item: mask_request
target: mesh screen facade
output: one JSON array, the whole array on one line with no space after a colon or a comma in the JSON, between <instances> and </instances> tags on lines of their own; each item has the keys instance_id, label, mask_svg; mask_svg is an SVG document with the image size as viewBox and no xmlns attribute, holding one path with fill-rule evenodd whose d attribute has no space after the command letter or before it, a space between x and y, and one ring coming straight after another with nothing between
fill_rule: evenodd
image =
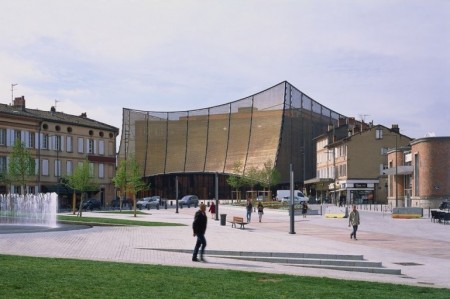
<instances>
[{"instance_id":1,"label":"mesh screen facade","mask_svg":"<svg viewBox=\"0 0 450 299\"><path fill-rule=\"evenodd\" d=\"M287 82L283 82L271 88L246 98L222 105L203 109L179 112L161 112L143 111L123 108L123 128L118 160L124 159L130 154L134 154L142 169L142 173L151 183L151 194L157 194L169 198L174 198L175 174L181 183L180 194L195 193L201 198L209 198L214 189L214 175L219 173L219 198L230 198L230 190L226 183L226 176L233 172L233 166L236 161L241 161L244 171L252 167L261 168L266 161L271 160L282 176L282 184L289 183L289 170L292 163L296 182L301 184L304 180L315 176L315 145L314 138L325 133L329 124L336 124L340 118L346 118L310 98Z\"/></svg>"}]
</instances>

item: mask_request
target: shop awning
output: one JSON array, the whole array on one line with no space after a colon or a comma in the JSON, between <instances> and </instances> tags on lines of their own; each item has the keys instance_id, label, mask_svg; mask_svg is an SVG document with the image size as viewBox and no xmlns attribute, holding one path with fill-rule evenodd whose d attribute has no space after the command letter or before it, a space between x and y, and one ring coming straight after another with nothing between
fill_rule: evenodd
<instances>
[{"instance_id":1,"label":"shop awning","mask_svg":"<svg viewBox=\"0 0 450 299\"><path fill-rule=\"evenodd\" d=\"M403 175L412 174L413 172L413 166L405 165L401 165L403 166L399 166L390 168L383 170L383 174L388 175Z\"/></svg>"},{"instance_id":2,"label":"shop awning","mask_svg":"<svg viewBox=\"0 0 450 299\"><path fill-rule=\"evenodd\" d=\"M335 179L327 178L316 178L318 177L311 179L305 181L304 184L316 184L321 183L328 184L335 181L333 180Z\"/></svg>"}]
</instances>

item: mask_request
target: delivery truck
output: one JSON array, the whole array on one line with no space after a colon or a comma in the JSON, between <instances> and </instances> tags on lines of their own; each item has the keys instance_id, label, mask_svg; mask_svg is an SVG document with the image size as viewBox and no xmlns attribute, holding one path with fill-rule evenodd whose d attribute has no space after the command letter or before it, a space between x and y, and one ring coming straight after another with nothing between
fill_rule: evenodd
<instances>
[{"instance_id":1,"label":"delivery truck","mask_svg":"<svg viewBox=\"0 0 450 299\"><path fill-rule=\"evenodd\" d=\"M277 201L288 202L290 201L290 190L277 190L276 197ZM293 191L294 199L294 203L304 202L308 202L308 198L300 191L299 190L295 190Z\"/></svg>"}]
</instances>

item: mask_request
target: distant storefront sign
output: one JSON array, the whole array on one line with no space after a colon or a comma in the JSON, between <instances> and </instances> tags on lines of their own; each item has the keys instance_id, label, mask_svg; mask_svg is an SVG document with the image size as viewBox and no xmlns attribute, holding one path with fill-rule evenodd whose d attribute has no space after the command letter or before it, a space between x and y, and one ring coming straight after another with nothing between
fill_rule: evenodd
<instances>
[{"instance_id":1,"label":"distant storefront sign","mask_svg":"<svg viewBox=\"0 0 450 299\"><path fill-rule=\"evenodd\" d=\"M367 183L354 183L354 188L367 188Z\"/></svg>"}]
</instances>

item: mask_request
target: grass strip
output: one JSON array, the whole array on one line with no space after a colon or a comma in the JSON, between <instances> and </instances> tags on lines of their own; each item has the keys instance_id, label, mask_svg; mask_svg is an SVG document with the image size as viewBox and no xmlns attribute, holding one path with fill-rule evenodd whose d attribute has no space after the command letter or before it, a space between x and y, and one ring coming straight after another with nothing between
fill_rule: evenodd
<instances>
[{"instance_id":1,"label":"grass strip","mask_svg":"<svg viewBox=\"0 0 450 299\"><path fill-rule=\"evenodd\" d=\"M120 263L65 259L28 257L0 255L0 263L2 267L0 274L0 298L156 298L344 298L348 299L355 298L448 298L448 289L369 282L340 280L334 279L226 270Z\"/></svg>"},{"instance_id":2,"label":"grass strip","mask_svg":"<svg viewBox=\"0 0 450 299\"><path fill-rule=\"evenodd\" d=\"M125 225L146 226L184 226L186 225L177 223L157 222L152 222L139 220L117 219L112 218L94 217L81 217L62 215L58 215L57 220L61 222L66 222L77 223L84 224L82 223L91 224L97 224L120 225Z\"/></svg>"}]
</instances>

